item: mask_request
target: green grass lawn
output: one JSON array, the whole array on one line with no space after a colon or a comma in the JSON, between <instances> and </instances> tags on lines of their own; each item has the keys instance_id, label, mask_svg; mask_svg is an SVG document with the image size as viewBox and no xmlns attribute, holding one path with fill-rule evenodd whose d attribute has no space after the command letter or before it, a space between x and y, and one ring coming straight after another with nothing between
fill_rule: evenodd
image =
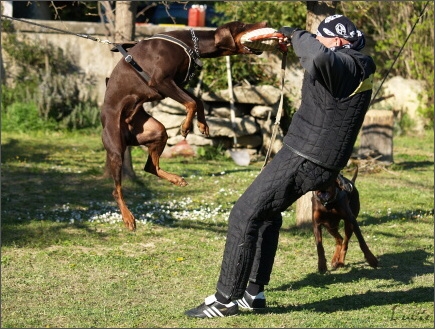
<instances>
[{"instance_id":1,"label":"green grass lawn","mask_svg":"<svg viewBox=\"0 0 435 329\"><path fill-rule=\"evenodd\" d=\"M99 135L58 133L26 135L2 132L1 151L1 235L1 328L48 327L167 327L190 328L333 327L434 328L434 250L433 189L434 177L433 130L419 136L402 136L394 138L394 165L374 171L360 170L356 184L360 192L361 210L358 220L367 243L379 260L379 267L375 270L367 264L355 238L351 239L345 267L322 275L317 273L317 254L311 229L296 226L294 205L283 213L284 220L272 279L266 291L268 310L261 313L243 312L238 316L219 319L190 319L183 315L184 311L198 305L208 295L214 293L226 234L228 212L238 197L259 173L263 162L253 163L247 167L239 167L231 160L201 160L197 158L161 159L162 169L182 175L190 184L184 188L178 187L141 171L147 155L139 147L133 150L133 162L139 180L124 182L125 197L138 222L136 232L132 233L125 229L112 195L113 180L103 177L105 154ZM332 257L334 240L325 231L324 242L327 259ZM352 170L345 171L345 176L351 177Z\"/></svg>"}]
</instances>

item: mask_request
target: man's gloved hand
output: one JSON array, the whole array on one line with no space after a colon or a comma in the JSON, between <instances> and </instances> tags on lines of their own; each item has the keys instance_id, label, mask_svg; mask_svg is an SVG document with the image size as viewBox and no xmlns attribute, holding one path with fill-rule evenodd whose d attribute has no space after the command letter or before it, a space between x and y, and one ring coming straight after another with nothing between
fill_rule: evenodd
<instances>
[{"instance_id":1,"label":"man's gloved hand","mask_svg":"<svg viewBox=\"0 0 435 329\"><path fill-rule=\"evenodd\" d=\"M286 40L282 40L282 42L285 42L290 45L292 44L291 41L292 36L295 31L300 30L299 28L295 28L286 26L282 26L278 31L278 33L280 33L286 37Z\"/></svg>"},{"instance_id":2,"label":"man's gloved hand","mask_svg":"<svg viewBox=\"0 0 435 329\"><path fill-rule=\"evenodd\" d=\"M291 38L294 31L299 30L296 28L286 26L282 26L278 31L280 33L286 36L286 37L290 39Z\"/></svg>"}]
</instances>

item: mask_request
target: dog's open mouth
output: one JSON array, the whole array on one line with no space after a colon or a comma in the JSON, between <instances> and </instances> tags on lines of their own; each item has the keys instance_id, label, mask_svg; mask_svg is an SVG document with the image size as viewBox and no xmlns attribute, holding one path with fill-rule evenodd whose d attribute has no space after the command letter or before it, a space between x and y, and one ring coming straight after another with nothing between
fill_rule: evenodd
<instances>
[{"instance_id":1,"label":"dog's open mouth","mask_svg":"<svg viewBox=\"0 0 435 329\"><path fill-rule=\"evenodd\" d=\"M260 54L264 51L273 51L278 49L280 39L284 39L283 35L272 28L260 28L248 32L244 34L241 38L241 44L253 54Z\"/></svg>"},{"instance_id":2,"label":"dog's open mouth","mask_svg":"<svg viewBox=\"0 0 435 329\"><path fill-rule=\"evenodd\" d=\"M249 53L257 55L261 55L263 52L263 51L256 49L251 48L246 46L245 44L244 47Z\"/></svg>"},{"instance_id":3,"label":"dog's open mouth","mask_svg":"<svg viewBox=\"0 0 435 329\"><path fill-rule=\"evenodd\" d=\"M323 203L331 202L334 196L328 191L316 191L316 195L319 200Z\"/></svg>"}]
</instances>

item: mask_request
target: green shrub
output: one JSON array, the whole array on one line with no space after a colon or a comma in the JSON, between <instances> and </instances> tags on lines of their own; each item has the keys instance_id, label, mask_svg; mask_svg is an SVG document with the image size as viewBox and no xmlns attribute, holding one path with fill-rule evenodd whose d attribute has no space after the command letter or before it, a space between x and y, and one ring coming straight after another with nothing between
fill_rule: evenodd
<instances>
[{"instance_id":1,"label":"green shrub","mask_svg":"<svg viewBox=\"0 0 435 329\"><path fill-rule=\"evenodd\" d=\"M59 122L59 127L63 127L75 129L85 128L99 125L97 118L100 111L96 110L97 104L95 99L90 96L96 84L95 76L85 75L68 55L62 49L51 44L41 45L24 37L21 41L15 33L9 33L3 38L2 47L11 59L11 65L15 65L14 76L7 76L2 85L2 108L7 108L17 103L32 104L37 106L37 113L41 119L47 122L44 128L53 126L54 122ZM78 113L85 110L87 113Z\"/></svg>"},{"instance_id":2,"label":"green shrub","mask_svg":"<svg viewBox=\"0 0 435 329\"><path fill-rule=\"evenodd\" d=\"M197 150L197 154L200 159L207 160L216 160L224 158L224 149L223 145L219 144L218 146L207 146L199 147Z\"/></svg>"},{"instance_id":3,"label":"green shrub","mask_svg":"<svg viewBox=\"0 0 435 329\"><path fill-rule=\"evenodd\" d=\"M97 105L90 102L87 103L81 103L76 106L69 115L64 118L60 123L60 128L66 128L72 130L95 127L101 125L99 120L100 116L100 110Z\"/></svg>"},{"instance_id":4,"label":"green shrub","mask_svg":"<svg viewBox=\"0 0 435 329\"><path fill-rule=\"evenodd\" d=\"M434 120L434 105L432 104L431 106L423 108L422 107L417 110L417 112L426 120L424 121L428 123L425 124L425 129L433 128Z\"/></svg>"},{"instance_id":5,"label":"green shrub","mask_svg":"<svg viewBox=\"0 0 435 329\"><path fill-rule=\"evenodd\" d=\"M55 129L56 124L53 120L49 120L45 121L39 116L38 111L37 105L33 102L27 103L21 103L17 102L9 106L4 110L2 110L2 116L1 125L2 131L18 131L23 132L30 131Z\"/></svg>"}]
</instances>

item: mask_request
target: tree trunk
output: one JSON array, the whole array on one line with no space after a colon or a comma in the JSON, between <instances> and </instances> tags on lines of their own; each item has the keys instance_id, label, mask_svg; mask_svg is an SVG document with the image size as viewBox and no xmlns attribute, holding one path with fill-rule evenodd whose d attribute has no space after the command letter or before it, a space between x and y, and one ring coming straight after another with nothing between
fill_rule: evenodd
<instances>
[{"instance_id":1,"label":"tree trunk","mask_svg":"<svg viewBox=\"0 0 435 329\"><path fill-rule=\"evenodd\" d=\"M328 16L332 15L336 13L336 8L338 1L306 1L307 10L306 29L308 31L315 33L321 21ZM296 226L304 226L310 224L312 219L312 206L311 199L312 193L308 192L296 201Z\"/></svg>"},{"instance_id":2,"label":"tree trunk","mask_svg":"<svg viewBox=\"0 0 435 329\"><path fill-rule=\"evenodd\" d=\"M306 1L307 10L306 29L308 31L315 33L320 22L325 18L336 13L336 9L338 1Z\"/></svg>"},{"instance_id":3,"label":"tree trunk","mask_svg":"<svg viewBox=\"0 0 435 329\"><path fill-rule=\"evenodd\" d=\"M12 1L1 1L0 7L1 13L1 14L12 17L13 12L12 5ZM1 84L4 84L6 81L6 71L4 66L3 57L2 59L1 43L0 46L0 68L1 72L0 74L1 80Z\"/></svg>"},{"instance_id":4,"label":"tree trunk","mask_svg":"<svg viewBox=\"0 0 435 329\"><path fill-rule=\"evenodd\" d=\"M133 1L116 1L115 16L115 22L114 41L118 43L129 41L133 41L135 36L135 19L137 8L137 2ZM129 145L125 150L122 171L123 178L132 179L136 178L132 163L131 148ZM105 172L106 176L110 171L109 165L106 159ZM114 67L119 60L119 53L115 53L114 62Z\"/></svg>"},{"instance_id":5,"label":"tree trunk","mask_svg":"<svg viewBox=\"0 0 435 329\"><path fill-rule=\"evenodd\" d=\"M135 34L135 19L137 7L137 1L116 1L115 22L115 42L120 42L130 41L134 40Z\"/></svg>"}]
</instances>

